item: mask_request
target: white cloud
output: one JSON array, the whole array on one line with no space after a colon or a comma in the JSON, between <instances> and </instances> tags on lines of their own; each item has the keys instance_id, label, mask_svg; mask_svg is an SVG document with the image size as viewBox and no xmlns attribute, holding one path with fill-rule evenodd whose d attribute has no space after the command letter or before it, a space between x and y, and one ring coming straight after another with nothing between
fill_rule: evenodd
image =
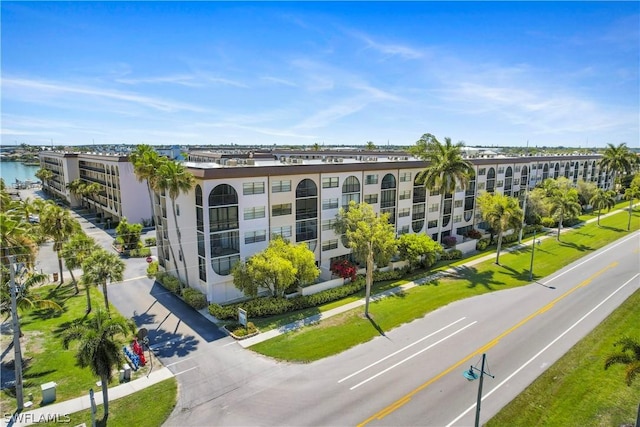
<instances>
[{"instance_id":1,"label":"white cloud","mask_svg":"<svg viewBox=\"0 0 640 427\"><path fill-rule=\"evenodd\" d=\"M347 33L364 42L367 48L369 48L388 56L398 56L405 59L418 59L424 56L423 52L409 46L400 44L387 43L376 41L370 36L361 32L355 31L347 31Z\"/></svg>"}]
</instances>

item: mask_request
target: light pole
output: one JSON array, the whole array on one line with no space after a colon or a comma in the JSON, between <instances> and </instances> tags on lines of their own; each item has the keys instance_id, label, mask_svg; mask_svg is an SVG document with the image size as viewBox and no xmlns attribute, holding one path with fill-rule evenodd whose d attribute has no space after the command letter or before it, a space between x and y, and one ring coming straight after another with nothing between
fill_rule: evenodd
<instances>
[{"instance_id":1,"label":"light pole","mask_svg":"<svg viewBox=\"0 0 640 427\"><path fill-rule=\"evenodd\" d=\"M490 374L491 373L485 371L486 353L483 353L482 357L481 368L479 369L471 365L468 371L464 371L463 375L467 380L472 381L479 378L478 392L477 399L475 421L475 427L479 427L480 412L481 406L482 395L483 381L484 375L487 375L494 379L496 377ZM479 375L478 375L475 371L479 371Z\"/></svg>"},{"instance_id":2,"label":"light pole","mask_svg":"<svg viewBox=\"0 0 640 427\"><path fill-rule=\"evenodd\" d=\"M535 249L535 247L536 243L539 247L541 243L539 239L536 242L536 231L534 228L534 233L532 242L532 246L531 259L530 265L529 280L532 281L533 279L533 268Z\"/></svg>"}]
</instances>

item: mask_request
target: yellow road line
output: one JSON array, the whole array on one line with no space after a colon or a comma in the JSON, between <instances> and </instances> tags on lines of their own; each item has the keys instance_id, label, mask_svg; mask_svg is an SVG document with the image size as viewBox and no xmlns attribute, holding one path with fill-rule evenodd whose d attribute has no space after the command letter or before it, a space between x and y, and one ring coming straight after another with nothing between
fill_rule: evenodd
<instances>
[{"instance_id":1,"label":"yellow road line","mask_svg":"<svg viewBox=\"0 0 640 427\"><path fill-rule=\"evenodd\" d=\"M614 262L597 272L535 312L525 318L490 341L486 344L449 367L393 403L384 408L362 422L357 427L361 427L376 419L380 420L404 405L410 401L413 396L463 364L473 358L484 353L497 344L502 339L532 319L549 310L557 303L578 289L583 287L591 283L596 278L608 270L617 266L619 262Z\"/></svg>"}]
</instances>

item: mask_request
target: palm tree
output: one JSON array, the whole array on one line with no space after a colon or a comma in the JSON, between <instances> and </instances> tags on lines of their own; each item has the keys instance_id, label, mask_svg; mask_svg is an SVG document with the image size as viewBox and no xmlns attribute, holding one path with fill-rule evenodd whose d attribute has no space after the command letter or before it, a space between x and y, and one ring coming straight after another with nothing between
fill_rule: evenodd
<instances>
[{"instance_id":1,"label":"palm tree","mask_svg":"<svg viewBox=\"0 0 640 427\"><path fill-rule=\"evenodd\" d=\"M566 192L562 191L558 191L554 193L550 200L550 212L554 217L558 218L558 223L557 240L560 241L560 235L564 219L577 217L581 212L581 207L578 201L578 195L576 189L572 189Z\"/></svg>"},{"instance_id":2,"label":"palm tree","mask_svg":"<svg viewBox=\"0 0 640 427\"><path fill-rule=\"evenodd\" d=\"M22 216L9 212L0 212L0 245L2 249L0 266L8 266L10 262L9 256L14 256L16 261L25 263L29 266L33 265L37 251L37 245L32 234L32 228L22 220Z\"/></svg>"},{"instance_id":3,"label":"palm tree","mask_svg":"<svg viewBox=\"0 0 640 427\"><path fill-rule=\"evenodd\" d=\"M73 269L80 268L85 259L98 249L98 245L96 244L94 239L90 237L83 232L80 232L73 235L68 241L63 244L61 251L61 255L72 277L74 283L76 294L79 293L77 282L73 274ZM88 307L87 312L91 311L89 292L87 288Z\"/></svg>"},{"instance_id":4,"label":"palm tree","mask_svg":"<svg viewBox=\"0 0 640 427\"><path fill-rule=\"evenodd\" d=\"M513 197L509 197L501 194L483 192L478 198L478 205L481 211L483 218L498 235L496 260L496 264L500 265L499 260L503 235L504 232L510 229L518 230L522 226L524 214L517 198Z\"/></svg>"},{"instance_id":5,"label":"palm tree","mask_svg":"<svg viewBox=\"0 0 640 427\"><path fill-rule=\"evenodd\" d=\"M118 255L109 252L104 249L99 249L85 259L82 264L83 274L83 281L87 287L89 283L97 284L101 283L105 302L106 311L110 315L110 310L107 289L108 282L117 282L123 280L123 274L125 267L125 263L120 259Z\"/></svg>"},{"instance_id":6,"label":"palm tree","mask_svg":"<svg viewBox=\"0 0 640 427\"><path fill-rule=\"evenodd\" d=\"M609 189L609 191L599 188L590 200L589 203L598 211L597 222L598 227L600 223L601 210L605 208L609 211L615 206L615 193Z\"/></svg>"},{"instance_id":7,"label":"palm tree","mask_svg":"<svg viewBox=\"0 0 640 427\"><path fill-rule=\"evenodd\" d=\"M46 182L48 185L48 181L53 178L53 173L51 170L44 168L40 168L34 173L35 177L41 180L43 187Z\"/></svg>"},{"instance_id":8,"label":"palm tree","mask_svg":"<svg viewBox=\"0 0 640 427\"><path fill-rule=\"evenodd\" d=\"M627 188L625 191L624 197L629 200L629 210L628 225L627 230L630 230L631 221L633 209L633 201L636 199L640 199L640 179L636 180L639 181L639 185L634 185L636 178L632 183L631 187Z\"/></svg>"},{"instance_id":9,"label":"palm tree","mask_svg":"<svg viewBox=\"0 0 640 427\"><path fill-rule=\"evenodd\" d=\"M631 152L624 142L616 146L610 142L603 153L603 157L600 163L601 168L608 172L612 172L614 184L617 183L618 174L624 174L631 173L635 165L638 161L636 155Z\"/></svg>"},{"instance_id":10,"label":"palm tree","mask_svg":"<svg viewBox=\"0 0 640 427\"><path fill-rule=\"evenodd\" d=\"M27 311L35 308L40 309L45 309L62 310L59 304L52 300L48 299L43 299L38 295L31 292L31 288L45 282L47 278L47 274L38 273L27 268L23 272L19 273L15 279L16 283L21 282L17 287L16 300L18 311ZM0 289L0 314L7 316L12 314L11 313L10 275L7 267L2 266L2 281Z\"/></svg>"},{"instance_id":11,"label":"palm tree","mask_svg":"<svg viewBox=\"0 0 640 427\"><path fill-rule=\"evenodd\" d=\"M189 173L183 165L176 162L167 160L162 163L157 173L157 178L154 180L155 190L161 193L164 191L168 195L171 200L172 211L179 247L184 269L186 285L189 287L189 280L185 256L182 245L181 233L177 219L176 204L177 197L182 193L187 193L195 186L195 179L191 173ZM177 262L173 256L176 269L176 273L180 280Z\"/></svg>"},{"instance_id":12,"label":"palm tree","mask_svg":"<svg viewBox=\"0 0 640 427\"><path fill-rule=\"evenodd\" d=\"M72 181L66 185L66 187L71 193L73 195L81 198L81 202L83 208L84 206L83 192L86 186L86 184L79 178Z\"/></svg>"},{"instance_id":13,"label":"palm tree","mask_svg":"<svg viewBox=\"0 0 640 427\"><path fill-rule=\"evenodd\" d=\"M142 144L136 147L136 148L129 156L130 161L133 166L134 172L139 182L146 181L151 209L152 219L153 222L154 203L153 202L153 188L152 181L155 177L160 163L161 163L161 158L157 152L151 146Z\"/></svg>"},{"instance_id":14,"label":"palm tree","mask_svg":"<svg viewBox=\"0 0 640 427\"><path fill-rule=\"evenodd\" d=\"M626 385L630 386L635 377L640 374L640 341L629 337L625 337L615 343L614 346L621 346L620 352L609 355L605 361L605 370L615 364L622 364L626 365L625 376Z\"/></svg>"},{"instance_id":15,"label":"palm tree","mask_svg":"<svg viewBox=\"0 0 640 427\"><path fill-rule=\"evenodd\" d=\"M437 241L440 242L444 221L444 202L446 194L452 194L452 213L455 206L455 193L457 183L464 190L474 173L473 166L461 156L464 143L460 142L453 144L450 138L445 138L444 145L431 134L424 134L409 151L413 155L428 162L428 166L416 176L416 182L424 185L431 191L437 190L441 194L440 213L443 222L438 229Z\"/></svg>"},{"instance_id":16,"label":"palm tree","mask_svg":"<svg viewBox=\"0 0 640 427\"><path fill-rule=\"evenodd\" d=\"M80 231L81 227L77 220L72 217L69 210L58 206L49 201L41 212L40 219L40 225L42 233L54 240L54 244L53 248L58 257L60 280L60 284L64 283L61 250L64 243L74 234Z\"/></svg>"},{"instance_id":17,"label":"palm tree","mask_svg":"<svg viewBox=\"0 0 640 427\"><path fill-rule=\"evenodd\" d=\"M76 360L81 367L89 367L93 373L100 378L103 398L104 413L103 422L107 420L109 413L108 383L112 380L114 369L118 369L124 362L124 356L121 349L123 343L118 338L135 332L135 326L132 321L127 321L121 317L110 318L108 313L99 309L86 323L79 323L66 330L63 335L63 348L68 349L73 341L79 341L76 353Z\"/></svg>"}]
</instances>

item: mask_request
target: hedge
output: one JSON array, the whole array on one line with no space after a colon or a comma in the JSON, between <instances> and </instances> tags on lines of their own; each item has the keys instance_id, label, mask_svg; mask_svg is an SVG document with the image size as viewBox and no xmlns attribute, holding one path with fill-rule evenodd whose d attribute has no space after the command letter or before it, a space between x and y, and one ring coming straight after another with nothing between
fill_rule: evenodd
<instances>
[{"instance_id":1,"label":"hedge","mask_svg":"<svg viewBox=\"0 0 640 427\"><path fill-rule=\"evenodd\" d=\"M182 290L182 295L184 299L189 305L197 310L199 310L207 307L207 301L206 297L203 293L198 290L191 288L186 288Z\"/></svg>"}]
</instances>

